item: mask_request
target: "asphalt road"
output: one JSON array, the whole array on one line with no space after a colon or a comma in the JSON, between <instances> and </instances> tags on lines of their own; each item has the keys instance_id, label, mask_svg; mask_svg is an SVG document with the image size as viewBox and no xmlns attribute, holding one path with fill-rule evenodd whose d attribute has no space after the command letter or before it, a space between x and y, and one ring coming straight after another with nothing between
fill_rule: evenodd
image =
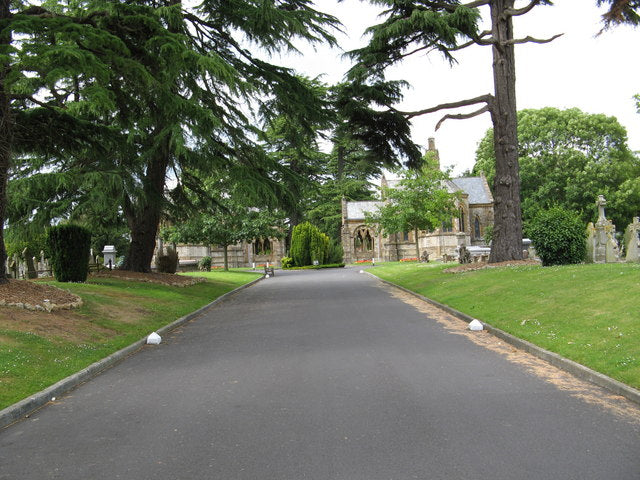
<instances>
[{"instance_id":1,"label":"asphalt road","mask_svg":"<svg viewBox=\"0 0 640 480\"><path fill-rule=\"evenodd\" d=\"M334 271L305 271L281 273L246 289L165 338L160 346L149 346L25 420L0 432L0 479L168 479L271 480L540 479L621 480L640 479L640 426L603 408L575 398L493 352L444 330L442 326L388 293L378 281L353 269Z\"/></svg>"}]
</instances>

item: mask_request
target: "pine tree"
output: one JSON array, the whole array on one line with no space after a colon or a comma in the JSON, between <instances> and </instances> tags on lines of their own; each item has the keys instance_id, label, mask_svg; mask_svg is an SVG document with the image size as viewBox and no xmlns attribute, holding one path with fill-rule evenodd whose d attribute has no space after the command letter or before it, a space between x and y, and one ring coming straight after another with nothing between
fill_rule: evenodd
<instances>
[{"instance_id":1,"label":"pine tree","mask_svg":"<svg viewBox=\"0 0 640 480\"><path fill-rule=\"evenodd\" d=\"M0 0L0 284L7 282L6 267L7 255L4 240L4 225L6 205L6 193L11 155L11 139L13 135L13 120L11 116L9 92L7 90L7 77L10 72L9 50L12 40L11 30L7 28L11 16L10 7L10 0Z\"/></svg>"},{"instance_id":2,"label":"pine tree","mask_svg":"<svg viewBox=\"0 0 640 480\"><path fill-rule=\"evenodd\" d=\"M22 214L30 215L28 199L53 200L40 209L43 217L68 216L88 199L103 198L105 204L122 212L130 227L131 241L124 268L140 271L149 271L159 222L170 201L186 198L185 190L199 191L198 179L188 174L189 169L214 172L234 166L244 166L243 178L262 179L272 185L272 165L254 140L259 132L250 111L257 111L257 102L267 99L303 124L316 110L310 88L287 69L272 65L251 54L239 39L243 36L269 52L294 48L293 39L335 42L326 29L338 24L336 19L313 10L307 0L293 0L258 5L250 1L205 1L195 10L185 10L179 1L115 2L93 0L74 3L74 8L54 13L56 18L77 18L79 23L92 26L92 31L70 32L71 38L60 38L72 55L89 57L99 68L92 76L63 71L64 90L53 92L45 108L74 113L72 119L96 126L92 135L85 137L86 150L70 152L52 146L56 155L41 156L42 145L22 145L23 150L30 152L30 166L18 174L14 183L21 191L39 195L22 195ZM49 38L32 31L33 43L44 51ZM170 172L180 180L173 192L167 192L166 179ZM96 155L96 143L107 151ZM261 115L267 119L271 112L261 111Z\"/></svg>"},{"instance_id":3,"label":"pine tree","mask_svg":"<svg viewBox=\"0 0 640 480\"><path fill-rule=\"evenodd\" d=\"M357 63L348 74L352 84L348 87L342 106L367 142L384 156L390 157L394 152L392 147L402 150L409 163L417 161L418 156L408 137L409 121L414 117L445 110L469 106L480 106L475 112L460 114L447 114L436 124L436 131L446 119L466 119L489 112L493 123L496 170L494 189L494 236L490 262L522 259L522 223L520 203L515 84L515 45L526 43L548 43L560 35L544 39L513 37L513 18L527 14L538 6L551 4L550 0L532 0L521 8L515 8L515 0L474 0L463 3L452 0L371 0L386 7L384 22L369 28L371 38L368 45L350 53ZM493 56L494 92L468 99L452 102L414 111L400 111L392 106L401 96L402 82L385 81L384 74L386 68L413 54L438 51L453 64L455 51L475 45L492 47ZM638 23L637 10L639 6L636 0L598 0L599 4L610 4L611 8L604 21ZM484 31L479 29L481 7L489 8L490 28Z\"/></svg>"}]
</instances>

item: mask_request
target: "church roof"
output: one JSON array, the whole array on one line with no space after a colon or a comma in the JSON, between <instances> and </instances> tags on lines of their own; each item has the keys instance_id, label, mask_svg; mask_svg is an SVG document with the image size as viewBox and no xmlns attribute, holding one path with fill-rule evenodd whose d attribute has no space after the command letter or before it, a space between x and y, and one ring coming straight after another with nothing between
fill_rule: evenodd
<instances>
[{"instance_id":1,"label":"church roof","mask_svg":"<svg viewBox=\"0 0 640 480\"><path fill-rule=\"evenodd\" d=\"M493 202L493 198L485 179L482 177L459 177L451 180L458 188L469 195L468 198L469 204L488 204Z\"/></svg>"},{"instance_id":2,"label":"church roof","mask_svg":"<svg viewBox=\"0 0 640 480\"><path fill-rule=\"evenodd\" d=\"M376 211L378 206L382 205L382 202L378 201L348 201L347 204L347 216L349 220L365 220L365 212L372 213Z\"/></svg>"}]
</instances>

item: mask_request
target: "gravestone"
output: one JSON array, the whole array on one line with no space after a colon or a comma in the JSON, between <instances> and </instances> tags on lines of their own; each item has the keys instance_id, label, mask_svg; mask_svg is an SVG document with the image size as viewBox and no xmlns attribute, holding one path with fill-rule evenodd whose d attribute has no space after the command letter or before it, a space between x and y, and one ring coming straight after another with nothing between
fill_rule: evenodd
<instances>
[{"instance_id":1,"label":"gravestone","mask_svg":"<svg viewBox=\"0 0 640 480\"><path fill-rule=\"evenodd\" d=\"M49 272L49 266L46 258L45 257L44 251L40 251L40 259L38 262L38 270L39 274L43 277L48 276Z\"/></svg>"},{"instance_id":2,"label":"gravestone","mask_svg":"<svg viewBox=\"0 0 640 480\"><path fill-rule=\"evenodd\" d=\"M22 253L24 259L25 257L26 269L26 278L31 279L37 278L37 273L35 268L35 264L32 257L28 255L28 251L26 247Z\"/></svg>"},{"instance_id":3,"label":"gravestone","mask_svg":"<svg viewBox=\"0 0 640 480\"><path fill-rule=\"evenodd\" d=\"M466 247L465 245L461 245L458 249L459 258L458 259L460 264L466 264L471 263L471 255L469 251Z\"/></svg>"},{"instance_id":4,"label":"gravestone","mask_svg":"<svg viewBox=\"0 0 640 480\"><path fill-rule=\"evenodd\" d=\"M19 259L17 254L14 254L13 257L9 263L9 274L11 278L17 279L19 274L18 275L19 267Z\"/></svg>"},{"instance_id":5,"label":"gravestone","mask_svg":"<svg viewBox=\"0 0 640 480\"><path fill-rule=\"evenodd\" d=\"M628 262L640 262L640 217L634 217L632 223L627 228L625 232L624 240L626 247L626 255L625 260Z\"/></svg>"},{"instance_id":6,"label":"gravestone","mask_svg":"<svg viewBox=\"0 0 640 480\"><path fill-rule=\"evenodd\" d=\"M599 195L596 204L598 208L598 220L595 225L590 222L587 228L587 248L586 263L614 263L619 261L619 248L615 236L615 226L611 221L606 218L605 211L606 201L603 195Z\"/></svg>"}]
</instances>

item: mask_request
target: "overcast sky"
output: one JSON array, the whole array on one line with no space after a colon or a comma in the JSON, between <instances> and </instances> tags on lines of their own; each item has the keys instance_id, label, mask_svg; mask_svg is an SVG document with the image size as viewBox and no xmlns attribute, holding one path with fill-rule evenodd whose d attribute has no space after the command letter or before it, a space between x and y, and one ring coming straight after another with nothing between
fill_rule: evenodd
<instances>
[{"instance_id":1,"label":"overcast sky","mask_svg":"<svg viewBox=\"0 0 640 480\"><path fill-rule=\"evenodd\" d=\"M596 0L557 0L556 5L537 7L527 15L514 19L515 34L518 38L530 35L537 38L545 38L561 32L565 34L550 44L530 44L516 46L516 64L518 109L550 106L564 109L576 107L586 112L614 116L628 129L630 149L640 151L640 118L632 96L640 92L640 62L638 58L640 43L640 30L625 26L616 28L599 36L601 10L595 7ZM415 56L389 71L388 79L405 79L413 86L406 94L402 109L414 110L493 92L490 47L473 46L458 53L459 63L453 67L436 54ZM474 166L476 145L491 125L489 114L467 120L447 120L437 133L434 128L442 114L435 113L413 119L413 136L416 143L426 146L428 137L435 137L443 166L452 165L456 174ZM317 9L337 16L345 26L346 34L337 34L342 49L347 50L366 44L365 27L380 22L377 18L378 8L357 0L316 0ZM341 58L342 51L336 49L303 47L304 55L277 59L311 78L320 75L325 83L341 81L350 64Z\"/></svg>"}]
</instances>

